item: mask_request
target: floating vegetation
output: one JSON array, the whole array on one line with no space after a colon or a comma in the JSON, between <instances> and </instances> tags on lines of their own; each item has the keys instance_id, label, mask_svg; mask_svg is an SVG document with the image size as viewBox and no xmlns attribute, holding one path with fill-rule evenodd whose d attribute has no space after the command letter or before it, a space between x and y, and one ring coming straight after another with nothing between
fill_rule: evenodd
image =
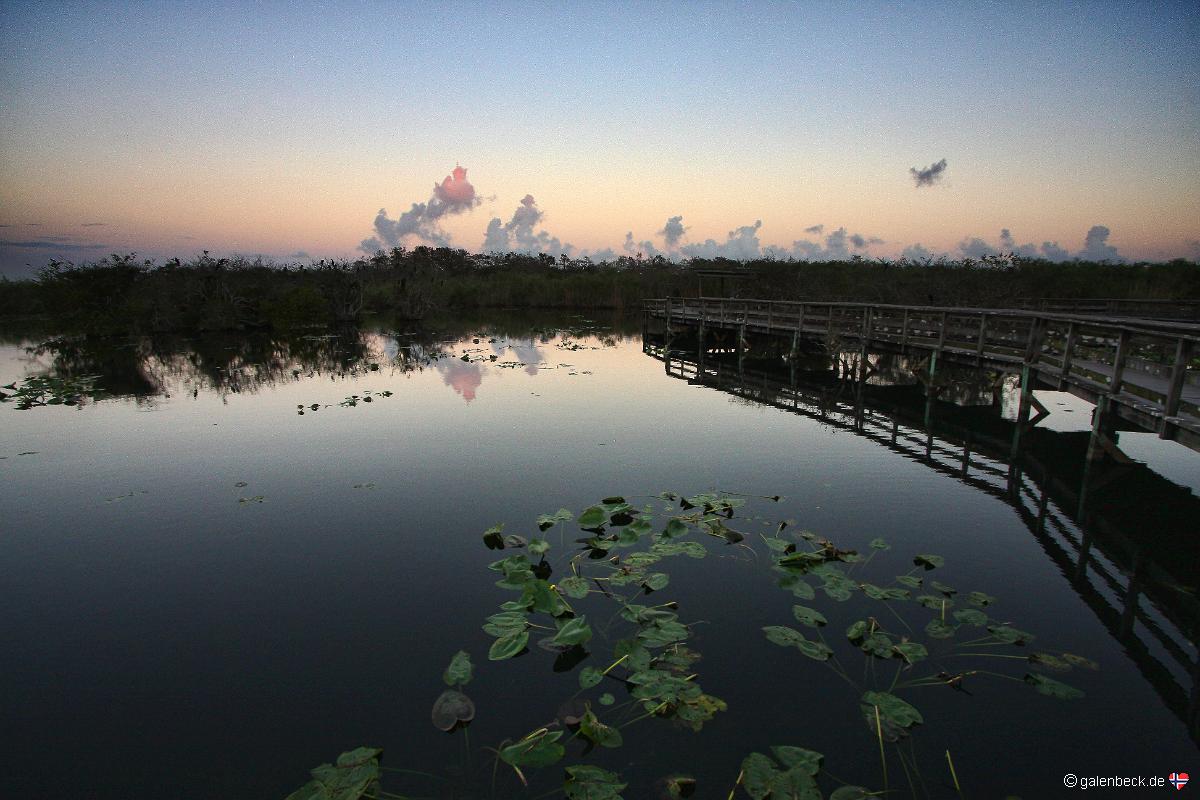
<instances>
[{"instance_id":1,"label":"floating vegetation","mask_svg":"<svg viewBox=\"0 0 1200 800\"><path fill-rule=\"evenodd\" d=\"M355 407L360 403L372 403L377 398L387 398L392 397L394 393L389 390L375 392L367 390L361 395L356 394L348 396L338 403L338 407ZM307 405L301 404L297 404L297 415L304 415L306 411L314 412L324 408L329 408L329 404L312 403Z\"/></svg>"},{"instance_id":2,"label":"floating vegetation","mask_svg":"<svg viewBox=\"0 0 1200 800\"><path fill-rule=\"evenodd\" d=\"M105 502L111 503L134 497L137 495L144 495L149 493L145 490L131 490L130 492L120 495L108 498L105 498Z\"/></svg>"},{"instance_id":3,"label":"floating vegetation","mask_svg":"<svg viewBox=\"0 0 1200 800\"><path fill-rule=\"evenodd\" d=\"M78 406L86 399L99 399L103 394L95 388L100 375L90 375L74 377L54 377L38 375L26 378L19 386L16 382L0 387L0 402L12 402L17 410L27 410L35 407L60 405Z\"/></svg>"},{"instance_id":4,"label":"floating vegetation","mask_svg":"<svg viewBox=\"0 0 1200 800\"><path fill-rule=\"evenodd\" d=\"M252 497L243 497L238 499L239 505L245 505L257 503L261 504L261 503L265 502L265 496L261 495L257 495Z\"/></svg>"},{"instance_id":5,"label":"floating vegetation","mask_svg":"<svg viewBox=\"0 0 1200 800\"><path fill-rule=\"evenodd\" d=\"M870 540L865 554L794 526L794 521L762 522L774 535L748 536L732 523L748 498L718 492L687 496L665 491L639 506L620 496L608 497L576 514L565 508L536 517L536 535L505 534L501 523L481 535L486 548L507 553L487 567L510 596L481 625L492 640L486 657L494 666L516 658L550 659L553 672L576 672L575 693L559 704L552 722L489 747L493 770L507 768L521 787L531 787L534 773L571 759L558 770L559 790L568 798L620 800L627 785L620 773L579 761L594 752L625 747L633 724L668 725L698 733L728 705L702 686L692 627L675 599L656 602L672 585L669 565L707 557L710 547L744 549L766 557L777 586L802 602L791 605L791 623L762 626L766 641L824 665L834 680L854 686L865 736L878 743L883 789L873 791L824 772L821 752L790 745L772 746L769 754L749 753L727 785L755 800L831 797L846 800L889 793L889 744L915 792L913 750L898 747L926 724L916 688L937 687L963 692L975 681L1007 680L1055 700L1076 700L1085 694L1059 678L1074 668L1097 669L1096 663L1077 655L1044 651L1007 654L1002 648L1026 648L1036 637L991 614L998 598L979 590L964 592L926 575L946 570L943 556L921 552L906 563L882 537ZM436 729L449 732L465 729L476 716L476 706L463 690L477 669L464 649L453 656L442 676L447 688L435 699L430 716ZM313 780L342 780L347 789L317 789L290 798L329 797L351 800L366 794L367 769L352 780L328 765ZM667 773L655 783L662 797L685 798L697 791L697 779L685 773ZM725 787L708 787L706 796L727 796ZM877 604L879 612L862 615L863 602ZM863 660L863 670L850 669L853 660ZM376 786L375 797L395 796ZM939 665L964 665L952 673ZM778 502L775 496L754 499Z\"/></svg>"}]
</instances>

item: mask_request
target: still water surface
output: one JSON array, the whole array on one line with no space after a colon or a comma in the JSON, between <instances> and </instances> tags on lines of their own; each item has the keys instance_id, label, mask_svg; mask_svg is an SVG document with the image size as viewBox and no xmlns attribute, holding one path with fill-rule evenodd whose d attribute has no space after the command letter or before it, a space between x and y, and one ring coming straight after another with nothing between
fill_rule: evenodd
<instances>
[{"instance_id":1,"label":"still water surface","mask_svg":"<svg viewBox=\"0 0 1200 800\"><path fill-rule=\"evenodd\" d=\"M1038 529L1038 485L1078 487L1091 407L1055 393L1038 393L1053 413L1039 426L1040 448L1062 455L1027 465L1032 496L1018 504L983 485L1007 466L978 447L965 475L849 426L731 395L731 386L681 380L628 322L597 326L572 317L541 324L498 318L415 337L384 329L349 339L233 340L41 351L13 338L0 349L0 384L39 372L97 373L114 396L75 407L0 408L0 598L0 708L11 796L280 798L306 781L308 769L362 743L385 748L384 765L432 773L436 778L388 774L389 791L432 797L533 797L558 785L562 766L531 770L528 794L505 766L493 782L489 747L553 721L560 702L578 691L578 671L555 673L553 655L536 648L516 659L489 663L482 621L512 595L496 587L481 532L503 521L506 533L536 534L535 518L564 506L576 512L613 494L640 505L659 492L735 491L783 498L753 501L731 524L757 538L769 517L865 552L875 536L893 545L870 565L883 582L910 569L914 553L944 556L941 581L998 597L990 615L1038 635L1035 649L1084 655L1101 666L1053 675L1087 694L1071 702L1043 696L1018 680L974 678L963 693L938 685L906 693L926 719L901 749L921 773L907 777L893 754L890 781L899 796L956 796L943 753L949 748L968 796L1061 797L1063 775L1153 775L1197 770L1194 621L1196 549L1167 530L1136 530L1151 501L1158 521L1195 528L1200 457L1176 445L1125 432L1120 443L1139 460L1103 487L1083 526L1051 497ZM698 734L652 718L624 729L624 747L583 755L577 741L563 763L597 763L621 773L627 799L657 797L656 782L671 772L696 776L698 798L725 798L746 755L786 743L825 752L827 771L843 781L883 788L877 741L857 711L860 693L822 664L765 641L762 625L793 625L793 596L776 588L767 550L708 543L708 559L673 558L670 587L654 597L679 601L705 690L729 704ZM459 648L470 652L477 671L467 690L479 710L468 737L435 731L428 716L446 663ZM839 641L848 621L883 612L858 595L847 604L813 600L831 619L824 638ZM1106 572L1079 580L1064 542L1094 529L1090 558ZM1114 532L1149 537L1139 563L1102 548ZM595 646L585 665L607 667L611 648ZM1130 613L1122 593L1136 571L1137 604ZM864 657L838 650L853 673L869 668ZM961 424L963 411L947 405L941 416ZM1019 680L1026 667L995 662ZM955 664L921 664L923 675ZM374 402L338 405L371 392Z\"/></svg>"}]
</instances>

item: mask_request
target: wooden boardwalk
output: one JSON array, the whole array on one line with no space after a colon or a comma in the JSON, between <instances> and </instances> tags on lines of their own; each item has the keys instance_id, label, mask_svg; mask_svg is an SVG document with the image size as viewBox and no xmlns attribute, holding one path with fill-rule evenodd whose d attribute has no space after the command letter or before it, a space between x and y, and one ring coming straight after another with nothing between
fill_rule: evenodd
<instances>
[{"instance_id":1,"label":"wooden boardwalk","mask_svg":"<svg viewBox=\"0 0 1200 800\"><path fill-rule=\"evenodd\" d=\"M1131 318L1112 319L1091 315L1025 310L774 301L713 298L670 298L645 301L646 320L660 320L670 335L685 327L703 339L710 335L728 338L739 352L749 348L754 335L789 338L792 355L807 342L818 342L829 349L908 353L927 357L930 376L935 374L940 362L1019 372L1026 393L1039 386L1066 391L1098 405L1098 419L1111 412L1140 428L1200 450L1200 371L1193 359L1200 351L1200 323Z\"/></svg>"}]
</instances>

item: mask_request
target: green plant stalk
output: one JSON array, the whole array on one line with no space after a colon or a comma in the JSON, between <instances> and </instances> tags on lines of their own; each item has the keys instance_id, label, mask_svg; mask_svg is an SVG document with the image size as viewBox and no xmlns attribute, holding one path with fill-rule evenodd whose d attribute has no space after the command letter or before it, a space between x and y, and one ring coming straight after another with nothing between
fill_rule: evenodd
<instances>
[{"instance_id":1,"label":"green plant stalk","mask_svg":"<svg viewBox=\"0 0 1200 800\"><path fill-rule=\"evenodd\" d=\"M951 757L950 751L947 749L945 752L946 757L956 790L961 798L963 797L961 786Z\"/></svg>"},{"instance_id":2,"label":"green plant stalk","mask_svg":"<svg viewBox=\"0 0 1200 800\"><path fill-rule=\"evenodd\" d=\"M874 706L876 722L877 737L878 741L884 780L884 788L887 792L889 784L886 757L882 735L880 714L878 706Z\"/></svg>"}]
</instances>

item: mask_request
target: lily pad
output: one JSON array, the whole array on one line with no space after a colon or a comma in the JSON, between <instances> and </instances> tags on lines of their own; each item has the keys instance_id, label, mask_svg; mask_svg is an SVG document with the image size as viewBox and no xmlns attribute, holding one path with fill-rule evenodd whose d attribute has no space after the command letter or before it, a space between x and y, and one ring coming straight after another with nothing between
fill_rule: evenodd
<instances>
[{"instance_id":1,"label":"lily pad","mask_svg":"<svg viewBox=\"0 0 1200 800\"><path fill-rule=\"evenodd\" d=\"M797 621L809 627L817 627L827 625L828 620L819 612L814 609L799 605L793 605L793 613Z\"/></svg>"},{"instance_id":2,"label":"lily pad","mask_svg":"<svg viewBox=\"0 0 1200 800\"><path fill-rule=\"evenodd\" d=\"M524 650L528 642L529 635L526 629L500 636L491 646L488 656L489 660L504 660L516 656Z\"/></svg>"},{"instance_id":3,"label":"lily pad","mask_svg":"<svg viewBox=\"0 0 1200 800\"><path fill-rule=\"evenodd\" d=\"M860 706L869 728L874 731L878 727L886 741L894 741L907 735L912 727L925 721L919 711L901 698L886 692L868 691L861 697ZM877 722L876 709L878 709L878 724Z\"/></svg>"},{"instance_id":4,"label":"lily pad","mask_svg":"<svg viewBox=\"0 0 1200 800\"><path fill-rule=\"evenodd\" d=\"M981 627L986 626L988 622L988 616L977 609L971 608L954 611L953 616L958 622L974 626Z\"/></svg>"},{"instance_id":5,"label":"lily pad","mask_svg":"<svg viewBox=\"0 0 1200 800\"><path fill-rule=\"evenodd\" d=\"M443 692L436 700L433 706L431 714L432 721L435 727L443 731L451 731L461 724L465 724L474 719L476 711L473 703L469 697L460 691L452 689Z\"/></svg>"},{"instance_id":6,"label":"lily pad","mask_svg":"<svg viewBox=\"0 0 1200 800\"><path fill-rule=\"evenodd\" d=\"M567 777L563 785L563 790L568 800L621 800L620 793L628 784L620 783L618 775L598 767L590 765L567 766L566 771Z\"/></svg>"},{"instance_id":7,"label":"lily pad","mask_svg":"<svg viewBox=\"0 0 1200 800\"><path fill-rule=\"evenodd\" d=\"M603 678L603 673L598 669L594 667L587 667L580 671L579 680L580 688L587 689L593 687L600 683Z\"/></svg>"},{"instance_id":8,"label":"lily pad","mask_svg":"<svg viewBox=\"0 0 1200 800\"><path fill-rule=\"evenodd\" d=\"M923 567L928 570L944 566L944 558L938 555L926 554L920 554L914 557L913 562L915 565Z\"/></svg>"},{"instance_id":9,"label":"lily pad","mask_svg":"<svg viewBox=\"0 0 1200 800\"><path fill-rule=\"evenodd\" d=\"M584 616L563 620L552 640L557 644L576 645L582 645L592 638L593 633Z\"/></svg>"},{"instance_id":10,"label":"lily pad","mask_svg":"<svg viewBox=\"0 0 1200 800\"><path fill-rule=\"evenodd\" d=\"M1078 699L1085 696L1083 692L1066 684L1043 675L1034 673L1027 673L1024 677L1025 682L1033 686L1039 693L1060 699Z\"/></svg>"},{"instance_id":11,"label":"lily pad","mask_svg":"<svg viewBox=\"0 0 1200 800\"><path fill-rule=\"evenodd\" d=\"M498 753L500 759L513 766L543 767L551 765L561 759L565 752L564 746L557 742L563 735L563 731L548 731L544 729L519 741L501 748Z\"/></svg>"},{"instance_id":12,"label":"lily pad","mask_svg":"<svg viewBox=\"0 0 1200 800\"><path fill-rule=\"evenodd\" d=\"M558 587L570 597L574 599L581 599L587 596L589 592L589 587L586 579L576 575L565 578L559 582Z\"/></svg>"},{"instance_id":13,"label":"lily pad","mask_svg":"<svg viewBox=\"0 0 1200 800\"><path fill-rule=\"evenodd\" d=\"M468 653L460 650L455 655L444 672L443 678L445 683L450 686L464 686L471 681L473 668Z\"/></svg>"},{"instance_id":14,"label":"lily pad","mask_svg":"<svg viewBox=\"0 0 1200 800\"><path fill-rule=\"evenodd\" d=\"M600 721L593 712L589 709L585 714L580 723L580 730L583 735L599 746L610 748L620 747L624 741L619 730Z\"/></svg>"}]
</instances>

